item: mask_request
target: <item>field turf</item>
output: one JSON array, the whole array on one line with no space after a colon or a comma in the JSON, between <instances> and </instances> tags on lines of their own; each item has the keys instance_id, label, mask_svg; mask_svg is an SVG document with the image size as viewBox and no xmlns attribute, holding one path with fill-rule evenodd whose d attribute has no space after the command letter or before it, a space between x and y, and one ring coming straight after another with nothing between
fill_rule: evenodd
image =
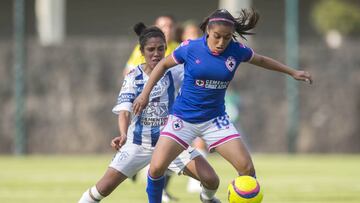
<instances>
[{"instance_id":1,"label":"field turf","mask_svg":"<svg viewBox=\"0 0 360 203\"><path fill-rule=\"evenodd\" d=\"M360 155L274 155L254 154L253 158L256 166L258 179L264 191L264 203L360 203ZM94 184L103 174L113 155L106 155L46 156L26 156L22 157L10 156L0 156L0 203L75 203L86 189ZM101 202L107 203L146 203L145 180L141 175L136 182L126 181L110 196ZM225 203L228 183L236 176L234 169L218 155L211 155L209 160L221 178L221 184L217 196ZM177 176L171 180L170 192L180 199L177 203L186 203L199 202L198 194L190 194L186 192L187 177Z\"/></svg>"}]
</instances>

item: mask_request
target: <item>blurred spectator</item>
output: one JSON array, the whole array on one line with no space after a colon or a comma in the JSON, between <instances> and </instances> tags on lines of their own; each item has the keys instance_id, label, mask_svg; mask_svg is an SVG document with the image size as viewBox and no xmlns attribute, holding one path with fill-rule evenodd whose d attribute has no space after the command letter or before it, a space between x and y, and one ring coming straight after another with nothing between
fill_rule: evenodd
<instances>
[{"instance_id":1,"label":"blurred spectator","mask_svg":"<svg viewBox=\"0 0 360 203\"><path fill-rule=\"evenodd\" d=\"M190 39L194 39L199 38L202 34L200 29L198 25L193 21L189 21L191 20L184 22L182 27L182 31L181 40L184 41Z\"/></svg>"},{"instance_id":2,"label":"blurred spectator","mask_svg":"<svg viewBox=\"0 0 360 203\"><path fill-rule=\"evenodd\" d=\"M165 35L167 44L167 49L165 53L165 57L172 53L173 49L174 51L179 44L179 43L174 40L176 24L175 18L169 15L163 15L156 18L154 25L158 27L162 30ZM124 75L127 73L136 66L145 62L145 60L141 53L139 48L139 44L137 44L134 49L128 60L124 70Z\"/></svg>"}]
</instances>

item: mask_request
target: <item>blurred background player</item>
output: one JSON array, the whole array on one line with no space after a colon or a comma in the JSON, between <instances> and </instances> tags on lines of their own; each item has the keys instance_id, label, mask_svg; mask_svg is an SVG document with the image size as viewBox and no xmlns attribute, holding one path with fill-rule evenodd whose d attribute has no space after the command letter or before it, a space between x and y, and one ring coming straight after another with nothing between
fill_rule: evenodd
<instances>
[{"instance_id":1,"label":"blurred background player","mask_svg":"<svg viewBox=\"0 0 360 203\"><path fill-rule=\"evenodd\" d=\"M198 24L194 21L192 20L188 20L183 23L181 27L181 41L189 40L193 40L198 38L201 37L202 33L200 29Z\"/></svg>"}]
</instances>

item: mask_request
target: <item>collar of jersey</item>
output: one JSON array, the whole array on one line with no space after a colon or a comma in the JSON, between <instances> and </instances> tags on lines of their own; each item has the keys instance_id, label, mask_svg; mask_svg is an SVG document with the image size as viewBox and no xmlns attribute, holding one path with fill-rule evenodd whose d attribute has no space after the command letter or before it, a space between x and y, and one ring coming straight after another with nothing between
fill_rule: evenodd
<instances>
[{"instance_id":1,"label":"collar of jersey","mask_svg":"<svg viewBox=\"0 0 360 203\"><path fill-rule=\"evenodd\" d=\"M145 65L144 62L143 64L139 64L138 67L138 68L143 76L149 77L149 76L143 69L143 65Z\"/></svg>"}]
</instances>

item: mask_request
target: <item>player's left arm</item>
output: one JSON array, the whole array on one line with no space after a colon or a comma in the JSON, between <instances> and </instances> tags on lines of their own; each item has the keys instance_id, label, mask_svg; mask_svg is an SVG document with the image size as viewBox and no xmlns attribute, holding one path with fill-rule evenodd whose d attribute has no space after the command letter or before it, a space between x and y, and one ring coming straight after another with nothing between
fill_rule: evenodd
<instances>
[{"instance_id":1,"label":"player's left arm","mask_svg":"<svg viewBox=\"0 0 360 203\"><path fill-rule=\"evenodd\" d=\"M262 67L266 69L267 69L284 73L289 75L293 77L294 79L307 82L312 83L312 78L309 72L301 70L297 70L290 67L284 64L269 57L258 54L254 52L252 57L248 62L254 65Z\"/></svg>"}]
</instances>

